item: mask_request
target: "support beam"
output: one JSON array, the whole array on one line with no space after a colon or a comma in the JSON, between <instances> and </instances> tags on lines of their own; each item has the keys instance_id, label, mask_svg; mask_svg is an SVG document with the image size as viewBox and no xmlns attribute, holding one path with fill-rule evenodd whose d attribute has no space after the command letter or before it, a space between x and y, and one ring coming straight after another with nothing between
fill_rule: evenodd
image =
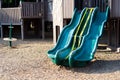
<instances>
[{"instance_id":1,"label":"support beam","mask_svg":"<svg viewBox=\"0 0 120 80\"><path fill-rule=\"evenodd\" d=\"M55 45L57 41L56 40L56 25L53 24L53 42Z\"/></svg>"},{"instance_id":2,"label":"support beam","mask_svg":"<svg viewBox=\"0 0 120 80\"><path fill-rule=\"evenodd\" d=\"M63 26L67 25L67 19L63 19Z\"/></svg>"},{"instance_id":3,"label":"support beam","mask_svg":"<svg viewBox=\"0 0 120 80\"><path fill-rule=\"evenodd\" d=\"M42 39L45 39L45 30L44 23L45 25L44 21L45 23L44 16L44 0L41 0L42 4Z\"/></svg>"},{"instance_id":4,"label":"support beam","mask_svg":"<svg viewBox=\"0 0 120 80\"><path fill-rule=\"evenodd\" d=\"M119 47L119 26L120 22L119 24L120 19L117 19L117 45L115 46Z\"/></svg>"},{"instance_id":5,"label":"support beam","mask_svg":"<svg viewBox=\"0 0 120 80\"><path fill-rule=\"evenodd\" d=\"M24 40L24 31L23 24L23 20L21 20L21 39Z\"/></svg>"},{"instance_id":6,"label":"support beam","mask_svg":"<svg viewBox=\"0 0 120 80\"><path fill-rule=\"evenodd\" d=\"M3 37L3 30L2 25L0 25L1 31L1 40Z\"/></svg>"},{"instance_id":7,"label":"support beam","mask_svg":"<svg viewBox=\"0 0 120 80\"><path fill-rule=\"evenodd\" d=\"M110 35L111 29L110 25L110 21L109 19L107 23L108 31L108 43L107 43L109 47L111 44L111 33Z\"/></svg>"},{"instance_id":8,"label":"support beam","mask_svg":"<svg viewBox=\"0 0 120 80\"><path fill-rule=\"evenodd\" d=\"M42 39L45 39L45 33L44 22L44 17L42 20Z\"/></svg>"},{"instance_id":9,"label":"support beam","mask_svg":"<svg viewBox=\"0 0 120 80\"><path fill-rule=\"evenodd\" d=\"M0 1L0 9L1 7L1 0Z\"/></svg>"}]
</instances>

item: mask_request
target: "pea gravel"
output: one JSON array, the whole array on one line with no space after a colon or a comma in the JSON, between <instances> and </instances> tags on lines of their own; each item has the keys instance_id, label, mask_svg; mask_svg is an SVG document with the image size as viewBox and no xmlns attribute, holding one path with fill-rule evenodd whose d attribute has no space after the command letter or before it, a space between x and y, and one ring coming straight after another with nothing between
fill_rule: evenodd
<instances>
[{"instance_id":1,"label":"pea gravel","mask_svg":"<svg viewBox=\"0 0 120 80\"><path fill-rule=\"evenodd\" d=\"M15 42L13 42L13 47L15 48L9 48L8 44L9 43L2 40L0 40L0 80L120 80L120 55L119 53L111 52L96 52L95 56L96 60L85 67L79 68L72 68L60 66L58 66L52 63L50 59L47 56L47 51L53 47L52 40L41 40L37 39L39 40L23 40L25 41L18 40Z\"/></svg>"}]
</instances>

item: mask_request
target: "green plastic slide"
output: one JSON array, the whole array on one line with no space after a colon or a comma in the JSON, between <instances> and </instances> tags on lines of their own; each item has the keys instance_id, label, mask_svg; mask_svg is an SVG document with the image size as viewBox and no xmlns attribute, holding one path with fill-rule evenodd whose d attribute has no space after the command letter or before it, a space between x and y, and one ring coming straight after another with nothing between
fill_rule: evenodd
<instances>
[{"instance_id":1,"label":"green plastic slide","mask_svg":"<svg viewBox=\"0 0 120 80\"><path fill-rule=\"evenodd\" d=\"M109 6L106 11L107 12L100 12L98 8L96 7L94 8L85 8L81 13L77 14L78 11L75 11L74 14L73 18L70 24L64 28L62 32L59 37L58 41L54 49L48 51L48 55L49 57L55 64L60 65L72 67L75 67L84 66L94 58L94 54L96 50L98 42L99 39L102 34L103 29L104 25L107 20L108 16ZM71 24L75 24L73 25L71 27ZM78 16L79 14L79 18Z\"/></svg>"},{"instance_id":2,"label":"green plastic slide","mask_svg":"<svg viewBox=\"0 0 120 80\"><path fill-rule=\"evenodd\" d=\"M94 57L95 52L98 44L98 41L100 37L101 36L103 31L104 25L108 18L109 7L107 7L106 12L99 12L101 11L97 10L93 18L93 21L90 28L89 33L85 36L83 38L81 45L78 49L74 50L69 57L69 66L73 67L78 66L84 66L88 63L86 62L90 62Z\"/></svg>"},{"instance_id":3,"label":"green plastic slide","mask_svg":"<svg viewBox=\"0 0 120 80\"><path fill-rule=\"evenodd\" d=\"M78 48L79 47L80 47L82 39L82 37L86 35L89 31L90 26L92 19L92 17L96 9L97 8L86 8L86 10L84 14L81 19L80 23L76 29L72 38L71 41L68 46L65 46L67 47L61 50L56 53L56 64L58 65L62 65L69 66L69 62L68 59L72 52Z\"/></svg>"},{"instance_id":4,"label":"green plastic slide","mask_svg":"<svg viewBox=\"0 0 120 80\"><path fill-rule=\"evenodd\" d=\"M77 26L78 26L82 16L86 9L83 9L82 12L81 12L76 9L74 11L73 17L70 23L71 24L66 25L63 29L58 39L56 46L52 49L48 51L48 57L54 62L55 62L56 54L59 50L64 49L67 44L68 46L68 43L70 43L70 39L71 40L75 30Z\"/></svg>"}]
</instances>

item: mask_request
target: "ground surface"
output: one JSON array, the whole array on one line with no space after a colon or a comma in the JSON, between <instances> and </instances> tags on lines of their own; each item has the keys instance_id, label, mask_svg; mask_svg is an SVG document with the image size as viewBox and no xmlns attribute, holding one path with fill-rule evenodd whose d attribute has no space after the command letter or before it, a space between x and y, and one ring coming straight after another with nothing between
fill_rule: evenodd
<instances>
[{"instance_id":1,"label":"ground surface","mask_svg":"<svg viewBox=\"0 0 120 80\"><path fill-rule=\"evenodd\" d=\"M47 51L53 47L52 41L50 40L44 40L46 41L38 40L29 40L21 41L19 40L13 44L16 48L14 48L12 49L7 46L7 42L0 40L0 80L120 80L120 54L118 54L110 52L97 52L95 56L97 59L98 60L89 65L85 67L81 68L71 68L54 65L47 56Z\"/></svg>"}]
</instances>

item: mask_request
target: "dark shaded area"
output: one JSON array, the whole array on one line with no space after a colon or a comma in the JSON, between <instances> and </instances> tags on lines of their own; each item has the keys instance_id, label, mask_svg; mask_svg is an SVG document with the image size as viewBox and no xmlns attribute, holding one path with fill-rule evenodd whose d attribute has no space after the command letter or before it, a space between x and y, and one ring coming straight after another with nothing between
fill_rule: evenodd
<instances>
[{"instance_id":1,"label":"dark shaded area","mask_svg":"<svg viewBox=\"0 0 120 80\"><path fill-rule=\"evenodd\" d=\"M88 7L97 7L101 10L99 11L105 11L108 5L108 0L75 0L75 8L76 8L81 11L83 8Z\"/></svg>"},{"instance_id":2,"label":"dark shaded area","mask_svg":"<svg viewBox=\"0 0 120 80\"><path fill-rule=\"evenodd\" d=\"M42 20L40 19L24 19L24 34L25 38L41 38L42 36Z\"/></svg>"},{"instance_id":3,"label":"dark shaded area","mask_svg":"<svg viewBox=\"0 0 120 80\"><path fill-rule=\"evenodd\" d=\"M48 21L45 21L45 38L49 39L47 38L53 38L53 23Z\"/></svg>"},{"instance_id":4,"label":"dark shaded area","mask_svg":"<svg viewBox=\"0 0 120 80\"><path fill-rule=\"evenodd\" d=\"M93 73L96 74L105 73L109 73L113 72L120 71L120 66L119 68L120 64L120 60L97 60L97 61L89 63L86 67L84 67L72 68L66 67L67 70L71 70L73 72L80 72L89 74Z\"/></svg>"},{"instance_id":5,"label":"dark shaded area","mask_svg":"<svg viewBox=\"0 0 120 80\"><path fill-rule=\"evenodd\" d=\"M2 0L2 8L14 7L18 7L19 6L20 0ZM36 2L36 0L21 0L21 1L26 2Z\"/></svg>"},{"instance_id":6,"label":"dark shaded area","mask_svg":"<svg viewBox=\"0 0 120 80\"><path fill-rule=\"evenodd\" d=\"M12 37L17 38L21 38L21 26L13 25L14 28L12 28ZM8 29L9 25L5 25L4 27L3 25L3 37L9 37L9 27Z\"/></svg>"}]
</instances>

